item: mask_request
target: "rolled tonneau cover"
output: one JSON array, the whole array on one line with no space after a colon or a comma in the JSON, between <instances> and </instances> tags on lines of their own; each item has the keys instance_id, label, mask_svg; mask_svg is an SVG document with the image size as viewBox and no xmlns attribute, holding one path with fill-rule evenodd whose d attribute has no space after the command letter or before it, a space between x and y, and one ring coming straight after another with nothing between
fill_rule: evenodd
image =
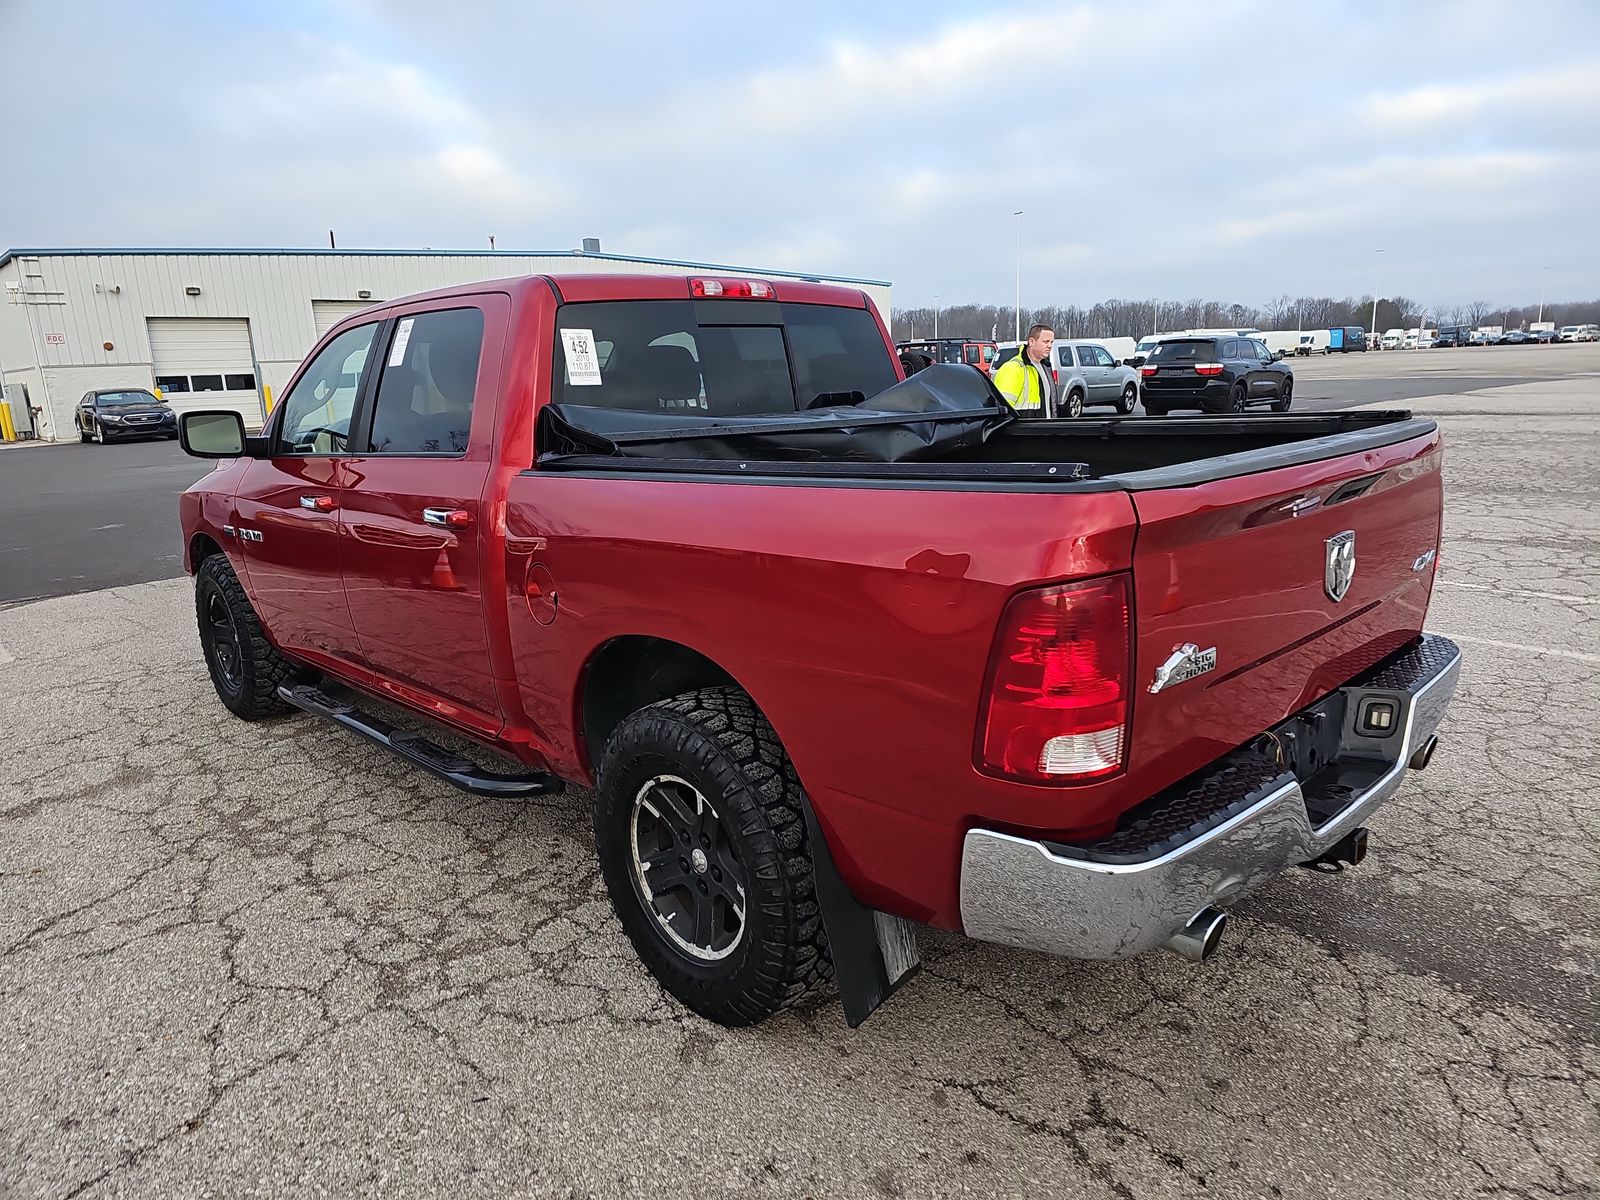
<instances>
[{"instance_id":1,"label":"rolled tonneau cover","mask_svg":"<svg viewBox=\"0 0 1600 1200\"><path fill-rule=\"evenodd\" d=\"M911 462L935 459L982 444L1017 417L985 375L962 364L937 364L868 398L857 392L820 397L837 402L803 411L732 417L691 415L680 412L650 412L566 404L548 406L540 413L540 461L576 454L662 459L802 461Z\"/></svg>"}]
</instances>

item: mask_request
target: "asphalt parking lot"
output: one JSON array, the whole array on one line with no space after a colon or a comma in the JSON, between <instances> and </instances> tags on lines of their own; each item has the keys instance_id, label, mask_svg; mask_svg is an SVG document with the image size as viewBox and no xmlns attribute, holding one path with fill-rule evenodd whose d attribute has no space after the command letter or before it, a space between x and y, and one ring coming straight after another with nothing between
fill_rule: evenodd
<instances>
[{"instance_id":1,"label":"asphalt parking lot","mask_svg":"<svg viewBox=\"0 0 1600 1200\"><path fill-rule=\"evenodd\" d=\"M240 724L215 701L195 641L186 580L159 578L0 610L0 1195L550 1195L1439 1197L1592 1195L1598 1185L1600 906L1600 347L1358 355L1306 364L1296 399L1393 405L1397 377L1446 431L1447 528L1431 626L1461 642L1467 662L1438 756L1373 823L1373 855L1354 871L1286 876L1235 911L1224 953L1202 968L1165 955L1119 964L1075 963L924 933L924 973L856 1032L847 1029L834 998L741 1032L706 1024L662 996L615 924L595 865L584 794L511 804L474 800L309 717ZM72 463L100 446L0 452L0 488L41 462Z\"/></svg>"}]
</instances>

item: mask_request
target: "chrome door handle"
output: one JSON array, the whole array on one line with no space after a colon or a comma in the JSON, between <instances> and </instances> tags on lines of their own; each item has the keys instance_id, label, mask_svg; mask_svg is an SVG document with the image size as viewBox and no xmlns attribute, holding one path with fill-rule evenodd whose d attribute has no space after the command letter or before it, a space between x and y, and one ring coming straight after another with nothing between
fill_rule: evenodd
<instances>
[{"instance_id":1,"label":"chrome door handle","mask_svg":"<svg viewBox=\"0 0 1600 1200\"><path fill-rule=\"evenodd\" d=\"M332 512L336 506L334 497L322 495L302 495L299 499L300 508L321 512Z\"/></svg>"},{"instance_id":2,"label":"chrome door handle","mask_svg":"<svg viewBox=\"0 0 1600 1200\"><path fill-rule=\"evenodd\" d=\"M422 517L424 523L440 527L457 529L466 528L472 524L473 518L470 511L457 508L430 507L423 510Z\"/></svg>"}]
</instances>

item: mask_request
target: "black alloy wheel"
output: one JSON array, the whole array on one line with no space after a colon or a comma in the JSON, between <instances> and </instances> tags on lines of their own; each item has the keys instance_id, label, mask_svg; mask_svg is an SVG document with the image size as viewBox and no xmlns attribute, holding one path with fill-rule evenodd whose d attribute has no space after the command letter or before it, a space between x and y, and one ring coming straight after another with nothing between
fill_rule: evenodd
<instances>
[{"instance_id":1,"label":"black alloy wheel","mask_svg":"<svg viewBox=\"0 0 1600 1200\"><path fill-rule=\"evenodd\" d=\"M639 898L671 945L693 962L712 963L732 955L744 935L747 900L747 871L736 846L730 842L719 813L693 784L677 775L661 774L645 781L634 798L629 828L633 885Z\"/></svg>"},{"instance_id":2,"label":"black alloy wheel","mask_svg":"<svg viewBox=\"0 0 1600 1200\"><path fill-rule=\"evenodd\" d=\"M242 687L242 658L241 641L234 615L220 591L213 590L205 598L204 621L204 640L214 664L220 684L231 691L237 692Z\"/></svg>"}]
</instances>

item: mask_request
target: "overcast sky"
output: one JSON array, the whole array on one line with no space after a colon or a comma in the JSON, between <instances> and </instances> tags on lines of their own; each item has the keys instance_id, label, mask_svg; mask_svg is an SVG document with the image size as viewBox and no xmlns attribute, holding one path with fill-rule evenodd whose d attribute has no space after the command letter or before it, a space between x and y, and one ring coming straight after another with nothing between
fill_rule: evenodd
<instances>
[{"instance_id":1,"label":"overcast sky","mask_svg":"<svg viewBox=\"0 0 1600 1200\"><path fill-rule=\"evenodd\" d=\"M5 96L0 102L0 246L317 246L333 227L342 246L463 248L570 249L594 235L612 252L892 280L896 307L1013 298L1018 208L1022 210L1024 305L1085 303L1108 297L1213 297L1257 305L1275 295L1369 293L1383 246L1381 290L1438 305L1600 296L1600 2L1343 4L1217 3L1009 4L983 12L976 3L538 3L417 0L269 0L201 4L0 0Z\"/></svg>"}]
</instances>

